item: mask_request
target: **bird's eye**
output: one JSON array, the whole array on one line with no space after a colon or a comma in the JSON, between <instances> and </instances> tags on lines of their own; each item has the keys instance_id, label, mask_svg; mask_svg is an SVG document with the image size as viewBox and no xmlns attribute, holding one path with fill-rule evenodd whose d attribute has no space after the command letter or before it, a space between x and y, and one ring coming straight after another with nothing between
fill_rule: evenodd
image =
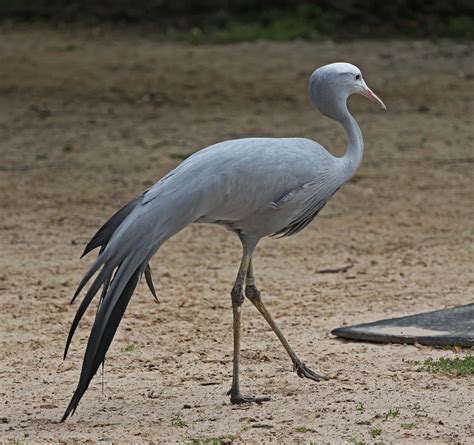
<instances>
[{"instance_id":1,"label":"bird's eye","mask_svg":"<svg viewBox=\"0 0 474 445\"><path fill-rule=\"evenodd\" d=\"M359 80L361 77L360 73L359 75L358 73L355 77L356 80Z\"/></svg>"}]
</instances>

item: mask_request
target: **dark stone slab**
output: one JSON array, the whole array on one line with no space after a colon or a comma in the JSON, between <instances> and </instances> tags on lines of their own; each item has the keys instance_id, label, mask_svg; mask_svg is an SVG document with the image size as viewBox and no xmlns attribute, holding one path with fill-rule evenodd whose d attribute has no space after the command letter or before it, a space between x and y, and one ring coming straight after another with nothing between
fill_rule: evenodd
<instances>
[{"instance_id":1,"label":"dark stone slab","mask_svg":"<svg viewBox=\"0 0 474 445\"><path fill-rule=\"evenodd\" d=\"M419 344L437 346L451 346L474 347L474 304L469 304L464 306L418 314L409 316L389 319L346 327L341 327L333 330L331 334L348 339L384 343Z\"/></svg>"}]
</instances>

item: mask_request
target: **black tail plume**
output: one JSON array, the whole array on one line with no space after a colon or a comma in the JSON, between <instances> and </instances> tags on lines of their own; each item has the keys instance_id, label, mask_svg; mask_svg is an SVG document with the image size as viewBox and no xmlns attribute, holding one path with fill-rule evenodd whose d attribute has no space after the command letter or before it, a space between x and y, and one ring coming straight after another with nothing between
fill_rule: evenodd
<instances>
[{"instance_id":1,"label":"black tail plume","mask_svg":"<svg viewBox=\"0 0 474 445\"><path fill-rule=\"evenodd\" d=\"M86 246L81 256L81 259L83 257L98 247L101 247L100 253L102 253L113 234L120 225L125 219L139 203L143 198L140 196L125 205L116 212L96 233ZM145 272L145 276L146 282L154 298L158 303L158 300L152 278L150 265L147 265ZM73 302L84 286L96 270L90 271L90 275L86 275L81 282L72 299L71 303Z\"/></svg>"},{"instance_id":2,"label":"black tail plume","mask_svg":"<svg viewBox=\"0 0 474 445\"><path fill-rule=\"evenodd\" d=\"M101 286L105 286L99 302L99 306L102 301L109 286L114 267L106 264L100 272L88 290L78 309L71 325L71 326L66 343L63 358L66 359L67 353L72 339L76 329L85 312Z\"/></svg>"},{"instance_id":3,"label":"black tail plume","mask_svg":"<svg viewBox=\"0 0 474 445\"><path fill-rule=\"evenodd\" d=\"M132 295L137 285L140 275L144 273L148 287L157 301L157 297L151 275L151 270L148 264L151 252L149 246L139 245L122 246L112 257L107 256L105 250L115 232L118 228L142 200L140 196L123 207L110 218L93 237L84 250L83 256L97 247L101 247L99 255L81 281L73 297L73 301L92 277L98 272L97 276L92 283L78 309L71 326L65 346L64 357L65 359L73 336L81 319L102 285L102 288L95 319L87 345L80 377L78 385L61 421L74 413L91 380L104 360L105 356Z\"/></svg>"},{"instance_id":4,"label":"black tail plume","mask_svg":"<svg viewBox=\"0 0 474 445\"><path fill-rule=\"evenodd\" d=\"M133 267L133 261L127 261L120 265L120 266L114 279L105 296L97 314L89 339L86 350L78 386L61 420L63 422L74 413L91 380L104 360L105 356L132 295L137 285L139 276L141 272L142 267ZM130 277L126 278L129 271L129 267L135 268ZM120 283L124 278L128 280L124 286Z\"/></svg>"}]
</instances>

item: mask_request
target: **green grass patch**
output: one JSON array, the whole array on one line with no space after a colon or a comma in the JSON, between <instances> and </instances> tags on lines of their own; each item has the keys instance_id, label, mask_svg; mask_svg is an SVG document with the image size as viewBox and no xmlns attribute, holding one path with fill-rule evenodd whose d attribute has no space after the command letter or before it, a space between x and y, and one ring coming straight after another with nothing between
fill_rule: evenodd
<instances>
[{"instance_id":1,"label":"green grass patch","mask_svg":"<svg viewBox=\"0 0 474 445\"><path fill-rule=\"evenodd\" d=\"M311 3L301 3L296 5L291 10L272 7L265 8L247 15L243 14L238 15L230 14L221 22L202 27L194 27L188 30L174 30L169 33L171 37L194 44L199 44L208 42L225 44L238 42L263 40L272 41L289 41L298 39L311 40L318 40L324 35L328 35L336 33L342 23L343 16L338 12L324 10Z\"/></svg>"},{"instance_id":2,"label":"green grass patch","mask_svg":"<svg viewBox=\"0 0 474 445\"><path fill-rule=\"evenodd\" d=\"M135 351L136 347L137 346L133 343L129 343L121 350L124 352L131 352Z\"/></svg>"},{"instance_id":3,"label":"green grass patch","mask_svg":"<svg viewBox=\"0 0 474 445\"><path fill-rule=\"evenodd\" d=\"M425 359L422 363L414 360L409 362L410 364L421 365L418 371L427 371L433 373L437 373L455 375L461 376L472 375L474 374L474 355L468 355L463 358L449 358L445 357L438 359Z\"/></svg>"},{"instance_id":4,"label":"green grass patch","mask_svg":"<svg viewBox=\"0 0 474 445\"><path fill-rule=\"evenodd\" d=\"M0 20L10 20L23 22L50 21L54 24L76 22L94 26L102 24L145 24L148 29L158 29L163 38L183 40L192 43L225 43L260 40L285 41L298 39L313 40L328 38L351 40L365 38L392 38L396 37L473 39L474 35L474 22L471 3L467 0L452 2L409 2L405 0L393 0L389 2L324 1L298 0L290 2L263 2L259 0L232 1L210 0L203 2L164 0L122 0L105 2L93 2L89 0L76 0L69 2L57 0L39 0L35 1L19 0L1 0L0 5ZM51 50L69 52L81 50L74 41L67 41Z\"/></svg>"},{"instance_id":5,"label":"green grass patch","mask_svg":"<svg viewBox=\"0 0 474 445\"><path fill-rule=\"evenodd\" d=\"M374 427L369 431L372 437L375 438L381 435L382 433L382 428L378 427Z\"/></svg>"},{"instance_id":6,"label":"green grass patch","mask_svg":"<svg viewBox=\"0 0 474 445\"><path fill-rule=\"evenodd\" d=\"M388 412L384 415L384 420L386 421L390 419L392 419L398 416L399 414L399 410L396 408L390 408Z\"/></svg>"},{"instance_id":7,"label":"green grass patch","mask_svg":"<svg viewBox=\"0 0 474 445\"><path fill-rule=\"evenodd\" d=\"M354 445L367 445L365 441L357 439L358 438L353 437L350 439L350 443Z\"/></svg>"},{"instance_id":8,"label":"green grass patch","mask_svg":"<svg viewBox=\"0 0 474 445\"><path fill-rule=\"evenodd\" d=\"M169 38L183 41L193 44L212 43L225 44L246 41L254 41L263 40L267 41L318 40L329 37L351 39L355 35L359 38L363 38L405 36L410 35L417 38L442 37L461 39L472 39L474 35L474 21L469 15L452 13L449 17L441 16L428 18L421 12L414 15L410 26L402 19L397 19L397 13L374 20L368 12L356 18L347 15L347 11L330 8L322 8L312 2L295 4L291 9L274 7L270 7L247 14L228 14L218 20L211 20L207 23L198 24L185 28L179 27L170 27L166 33ZM375 24L383 22L383 26Z\"/></svg>"},{"instance_id":9,"label":"green grass patch","mask_svg":"<svg viewBox=\"0 0 474 445\"><path fill-rule=\"evenodd\" d=\"M188 427L188 424L178 412L172 420L171 425L176 427L183 428Z\"/></svg>"},{"instance_id":10,"label":"green grass patch","mask_svg":"<svg viewBox=\"0 0 474 445\"><path fill-rule=\"evenodd\" d=\"M299 426L295 428L295 431L300 433L315 432L315 430L314 429L303 426Z\"/></svg>"},{"instance_id":11,"label":"green grass patch","mask_svg":"<svg viewBox=\"0 0 474 445\"><path fill-rule=\"evenodd\" d=\"M409 423L403 423L400 425L402 429L406 429L410 430L415 428L416 426L417 425L413 422Z\"/></svg>"}]
</instances>

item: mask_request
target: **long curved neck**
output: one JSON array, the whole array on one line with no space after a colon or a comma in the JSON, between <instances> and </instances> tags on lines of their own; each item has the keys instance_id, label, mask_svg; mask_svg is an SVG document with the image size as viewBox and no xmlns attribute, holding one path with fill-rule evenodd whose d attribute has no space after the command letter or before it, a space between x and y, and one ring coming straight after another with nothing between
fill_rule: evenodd
<instances>
[{"instance_id":1,"label":"long curved neck","mask_svg":"<svg viewBox=\"0 0 474 445\"><path fill-rule=\"evenodd\" d=\"M364 151L364 143L361 130L355 119L345 106L345 112L340 120L339 120L346 132L348 141L347 149L341 160L344 172L348 180L352 177L358 168L362 160Z\"/></svg>"},{"instance_id":2,"label":"long curved neck","mask_svg":"<svg viewBox=\"0 0 474 445\"><path fill-rule=\"evenodd\" d=\"M309 88L309 96L314 106L324 115L341 123L346 132L348 141L346 152L341 158L337 158L340 169L338 172L339 176L338 180L343 184L349 180L354 175L362 160L364 149L364 145L362 133L355 119L348 110L347 105L348 94L343 90L337 88L329 83L318 87L318 80L317 71L310 77ZM324 82L324 78L319 80Z\"/></svg>"},{"instance_id":3,"label":"long curved neck","mask_svg":"<svg viewBox=\"0 0 474 445\"><path fill-rule=\"evenodd\" d=\"M347 136L347 149L343 156L336 158L338 162L338 181L341 185L350 180L358 168L362 160L364 152L364 145L363 136L360 128L355 119L349 111L344 100L339 106L335 107L336 111L331 114L327 113L322 113L339 122L343 127Z\"/></svg>"}]
</instances>

